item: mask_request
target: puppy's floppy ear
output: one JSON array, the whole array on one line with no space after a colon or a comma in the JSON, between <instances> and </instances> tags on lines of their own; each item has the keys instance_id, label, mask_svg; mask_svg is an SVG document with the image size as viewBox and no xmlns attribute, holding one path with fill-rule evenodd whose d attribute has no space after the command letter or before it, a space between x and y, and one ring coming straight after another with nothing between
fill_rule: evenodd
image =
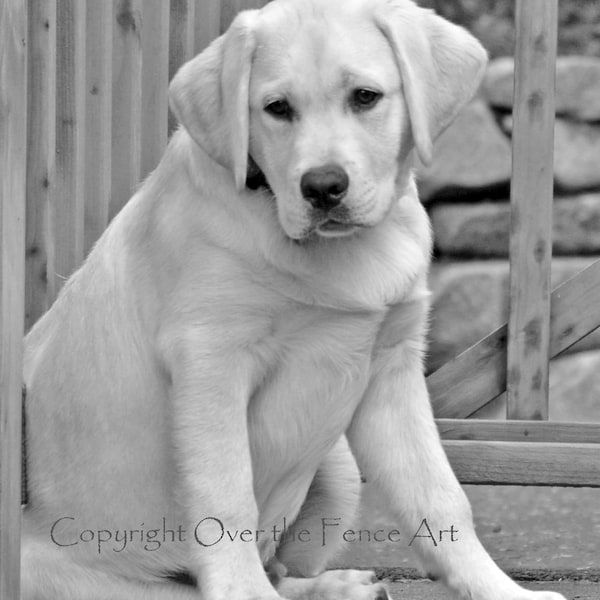
<instances>
[{"instance_id":1,"label":"puppy's floppy ear","mask_svg":"<svg viewBox=\"0 0 600 600\"><path fill-rule=\"evenodd\" d=\"M169 87L169 100L172 111L194 140L217 162L231 171L238 189L243 189L246 180L249 128L249 107L248 96L252 59L255 46L254 28L259 10L239 12L228 30L199 55L182 66L173 79Z\"/></svg>"},{"instance_id":2,"label":"puppy's floppy ear","mask_svg":"<svg viewBox=\"0 0 600 600\"><path fill-rule=\"evenodd\" d=\"M487 62L487 53L476 39L465 30L436 15L433 11L418 7L410 0L383 0L375 13L376 23L387 39L393 50L400 72L415 145L420 159L426 166L431 162L433 142L451 122L459 111L472 97L480 84Z\"/></svg>"}]
</instances>

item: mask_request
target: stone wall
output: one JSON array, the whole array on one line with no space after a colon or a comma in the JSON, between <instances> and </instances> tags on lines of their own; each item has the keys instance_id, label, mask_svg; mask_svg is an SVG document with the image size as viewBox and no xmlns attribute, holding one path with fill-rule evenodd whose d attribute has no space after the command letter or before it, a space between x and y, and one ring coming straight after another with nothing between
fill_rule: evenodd
<instances>
[{"instance_id":1,"label":"stone wall","mask_svg":"<svg viewBox=\"0 0 600 600\"><path fill-rule=\"evenodd\" d=\"M475 34L482 42L493 58L512 54L515 43L515 29L514 24L515 0L415 0L423 7L433 8L437 13L454 22L464 26ZM568 55L572 54L594 56L600 56L600 2L596 0L561 0L558 4L558 50L560 55Z\"/></svg>"},{"instance_id":2,"label":"stone wall","mask_svg":"<svg viewBox=\"0 0 600 600\"><path fill-rule=\"evenodd\" d=\"M433 370L468 347L508 319L508 244L511 159L511 117L513 62L510 58L492 59L480 93L435 144L433 165L419 169L419 189L433 224L435 239L435 258L430 279L434 295L428 368ZM576 56L559 57L557 68L557 118L555 130L555 183L552 281L554 287L600 257L600 59ZM600 422L600 329L572 348L569 355L553 361L551 376L551 417L568 419L578 415L575 402L591 402Z\"/></svg>"}]
</instances>

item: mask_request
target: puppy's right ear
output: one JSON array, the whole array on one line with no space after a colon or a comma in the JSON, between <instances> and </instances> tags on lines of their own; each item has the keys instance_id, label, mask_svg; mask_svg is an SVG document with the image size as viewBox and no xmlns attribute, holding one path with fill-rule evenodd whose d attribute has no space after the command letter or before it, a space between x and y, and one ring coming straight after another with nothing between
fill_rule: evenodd
<instances>
[{"instance_id":1,"label":"puppy's right ear","mask_svg":"<svg viewBox=\"0 0 600 600\"><path fill-rule=\"evenodd\" d=\"M172 111L194 140L217 162L232 172L237 188L242 189L246 182L249 132L248 126L249 114L248 96L252 59L255 46L254 31L258 10L240 12L227 31L196 57L183 65L176 74L169 87L169 101Z\"/></svg>"}]
</instances>

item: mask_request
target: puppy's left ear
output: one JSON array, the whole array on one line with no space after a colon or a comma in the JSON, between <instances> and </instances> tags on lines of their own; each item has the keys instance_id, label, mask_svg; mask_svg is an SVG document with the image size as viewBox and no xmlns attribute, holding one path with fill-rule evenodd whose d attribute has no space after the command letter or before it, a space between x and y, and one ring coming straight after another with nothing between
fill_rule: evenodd
<instances>
[{"instance_id":1,"label":"puppy's left ear","mask_svg":"<svg viewBox=\"0 0 600 600\"><path fill-rule=\"evenodd\" d=\"M410 0L383 0L375 13L376 23L387 39L392 48L401 76L404 95L407 105L415 145L421 162L426 165L431 162L433 142L452 121L460 110L473 96L479 87L487 62L487 53L476 39L464 29L438 16L432 11L418 7Z\"/></svg>"},{"instance_id":2,"label":"puppy's left ear","mask_svg":"<svg viewBox=\"0 0 600 600\"><path fill-rule=\"evenodd\" d=\"M255 46L254 28L259 10L252 10L239 13L227 31L213 42L207 49L181 67L173 79L169 87L170 106L179 121L192 137L214 160L232 172L237 188L242 189L246 183L249 136L249 89L252 59Z\"/></svg>"}]
</instances>

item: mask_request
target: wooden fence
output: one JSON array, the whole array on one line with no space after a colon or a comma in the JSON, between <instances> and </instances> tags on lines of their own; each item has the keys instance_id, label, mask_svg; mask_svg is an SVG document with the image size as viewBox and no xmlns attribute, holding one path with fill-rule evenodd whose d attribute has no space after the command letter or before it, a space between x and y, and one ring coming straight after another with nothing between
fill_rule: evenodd
<instances>
[{"instance_id":1,"label":"wooden fence","mask_svg":"<svg viewBox=\"0 0 600 600\"><path fill-rule=\"evenodd\" d=\"M565 350L600 325L600 261L596 262L554 291L550 292L550 272L552 228L554 99L558 0L516 0L517 39L513 117L513 169L511 187L510 276L510 317L508 322L429 376L428 385L446 451L458 476L463 482L480 483L589 486L600 486L600 424L548 422L548 384L549 360ZM465 419L506 391L507 395L507 421Z\"/></svg>"},{"instance_id":2,"label":"wooden fence","mask_svg":"<svg viewBox=\"0 0 600 600\"><path fill-rule=\"evenodd\" d=\"M61 286L141 180L157 163L168 140L167 81L179 65L223 31L239 8L263 6L267 0L27 0L3 0L0 19L0 237L0 599L18 599L20 542L22 334L50 306ZM445 448L462 482L577 485L600 485L600 424L548 423L548 360L600 325L600 261L550 294L553 103L557 0L517 0L518 35L513 148L511 259L511 314L509 322L427 378ZM508 389L508 421L464 420Z\"/></svg>"},{"instance_id":3,"label":"wooden fence","mask_svg":"<svg viewBox=\"0 0 600 600\"><path fill-rule=\"evenodd\" d=\"M169 0L28 0L28 99L26 269L25 329L29 328L54 300L64 281L79 265L108 222L131 196L136 186L157 164L167 143L169 128L167 97L168 82L180 65L205 47L227 27L233 16L243 7L261 7L267 0ZM24 3L12 0L13 6Z\"/></svg>"},{"instance_id":4,"label":"wooden fence","mask_svg":"<svg viewBox=\"0 0 600 600\"><path fill-rule=\"evenodd\" d=\"M222 32L240 9L264 6L267 0L2 0L0 8L0 200L0 599L18 599L20 542L22 334L48 309L67 277L77 268L112 216L123 206L139 182L155 167L167 143L169 128L166 85L178 66L198 52Z\"/></svg>"}]
</instances>

